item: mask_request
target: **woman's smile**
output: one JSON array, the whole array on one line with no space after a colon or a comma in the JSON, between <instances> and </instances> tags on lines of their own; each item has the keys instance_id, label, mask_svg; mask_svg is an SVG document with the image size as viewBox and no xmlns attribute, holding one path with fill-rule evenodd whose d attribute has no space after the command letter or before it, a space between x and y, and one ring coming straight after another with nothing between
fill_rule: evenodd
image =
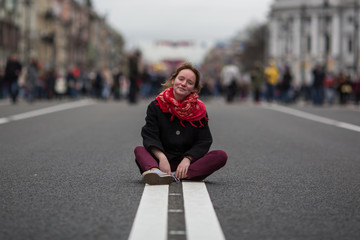
<instances>
[{"instance_id":1,"label":"woman's smile","mask_svg":"<svg viewBox=\"0 0 360 240\"><path fill-rule=\"evenodd\" d=\"M185 98L194 91L195 84L196 78L194 72L188 69L182 69L177 76L173 81L173 91L175 99L179 101L183 100Z\"/></svg>"}]
</instances>

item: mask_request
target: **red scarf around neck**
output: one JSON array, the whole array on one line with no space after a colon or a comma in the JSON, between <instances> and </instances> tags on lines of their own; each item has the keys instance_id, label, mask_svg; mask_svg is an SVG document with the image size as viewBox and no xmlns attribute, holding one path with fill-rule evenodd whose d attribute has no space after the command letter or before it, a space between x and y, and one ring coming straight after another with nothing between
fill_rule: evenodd
<instances>
[{"instance_id":1,"label":"red scarf around neck","mask_svg":"<svg viewBox=\"0 0 360 240\"><path fill-rule=\"evenodd\" d=\"M204 103L198 99L198 94L194 93L191 94L181 101L177 101L174 97L173 88L167 88L161 93L156 97L157 102L161 109L165 113L172 113L171 122L174 116L178 117L182 126L185 127L182 121L188 121L192 126L197 127L192 121L200 121L200 127L204 126L200 120L204 117L206 121L210 120L206 117L206 109Z\"/></svg>"}]
</instances>

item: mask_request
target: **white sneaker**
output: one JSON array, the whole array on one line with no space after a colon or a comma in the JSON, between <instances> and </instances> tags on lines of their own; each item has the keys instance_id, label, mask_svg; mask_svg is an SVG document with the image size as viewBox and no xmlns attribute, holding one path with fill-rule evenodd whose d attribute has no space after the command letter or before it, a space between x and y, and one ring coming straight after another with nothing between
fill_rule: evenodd
<instances>
[{"instance_id":1,"label":"white sneaker","mask_svg":"<svg viewBox=\"0 0 360 240\"><path fill-rule=\"evenodd\" d=\"M169 184L173 182L174 180L173 176L163 172L161 170L157 169L153 170L149 170L143 173L142 175L142 179L144 183L146 183L150 185L154 185Z\"/></svg>"}]
</instances>

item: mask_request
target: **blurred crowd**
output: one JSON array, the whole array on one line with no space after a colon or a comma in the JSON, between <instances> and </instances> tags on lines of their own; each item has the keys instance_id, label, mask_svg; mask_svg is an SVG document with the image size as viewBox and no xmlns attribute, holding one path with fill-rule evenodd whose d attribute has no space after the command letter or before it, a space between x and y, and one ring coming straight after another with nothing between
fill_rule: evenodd
<instances>
[{"instance_id":1,"label":"blurred crowd","mask_svg":"<svg viewBox=\"0 0 360 240\"><path fill-rule=\"evenodd\" d=\"M36 101L55 99L75 99L81 97L89 97L105 101L110 99L117 100L125 99L132 103L136 103L139 97L150 97L156 95L161 88L161 83L165 82L165 72L146 65L142 66L141 61L141 53L137 51L129 55L126 64L121 65L113 69L104 68L93 70L82 69L76 66L61 71L52 70L44 71L41 65L35 58L31 58L25 67L19 60L16 53L12 54L9 58L4 69L0 69L0 99L10 99L12 103L16 104L20 98L32 103Z\"/></svg>"},{"instance_id":2,"label":"blurred crowd","mask_svg":"<svg viewBox=\"0 0 360 240\"><path fill-rule=\"evenodd\" d=\"M209 77L204 79L205 92L204 95L212 96L217 95L223 95L227 103L230 103L239 100L245 100L252 99L256 104L262 101L271 102L276 102L286 104L296 103L300 101L318 106L338 104L343 105L354 104L359 105L360 101L360 75L352 77L341 72L336 74L326 70L324 66L317 64L311 69L311 77L301 83L295 80L291 68L287 65L278 67L274 61L270 60L268 65L264 66L259 62L255 62L251 71L245 72L241 72L237 64L230 60L222 67L220 75L217 79Z\"/></svg>"},{"instance_id":3,"label":"blurred crowd","mask_svg":"<svg viewBox=\"0 0 360 240\"><path fill-rule=\"evenodd\" d=\"M44 71L41 65L35 58L31 58L26 66L19 62L17 54L13 53L9 58L4 69L0 69L0 99L11 99L12 103L16 103L19 99L24 99L31 103L35 101L47 99L75 99L81 97L89 97L105 101L110 99L117 100L125 99L132 103L136 103L139 98L148 98L156 96L161 90L161 84L165 82L170 75L166 70L157 68L152 65L143 65L141 59L141 52L136 51L128 55L126 63L113 69L106 68L94 70L82 69L76 66L60 71L52 70ZM234 62L228 61L222 68L218 78L203 75L202 82L203 88L200 94L202 98L224 96L226 102L230 103L234 101L252 99L256 103L263 101L271 102L275 101L287 104L295 103L300 100L316 106L338 104L342 105L353 104L360 105L360 76L352 77L341 72L336 74L329 72L322 66L318 64L313 67L311 78L299 85L295 83L291 68L286 65L278 68L274 61L270 61L268 65L263 67L261 63L255 62L252 71L242 73Z\"/></svg>"}]
</instances>

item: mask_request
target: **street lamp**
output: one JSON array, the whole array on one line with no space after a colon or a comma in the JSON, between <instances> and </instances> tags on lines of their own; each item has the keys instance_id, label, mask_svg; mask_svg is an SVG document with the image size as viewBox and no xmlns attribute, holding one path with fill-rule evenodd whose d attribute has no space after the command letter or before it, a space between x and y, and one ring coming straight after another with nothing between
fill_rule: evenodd
<instances>
[{"instance_id":1,"label":"street lamp","mask_svg":"<svg viewBox=\"0 0 360 240\"><path fill-rule=\"evenodd\" d=\"M324 63L325 72L327 69L328 57L330 49L330 43L331 39L328 32L328 25L330 20L330 16L328 14L328 10L330 7L329 0L324 0L323 3L324 14L323 19L324 23L323 24L324 29L323 35L324 33L324 59L325 65Z\"/></svg>"},{"instance_id":2,"label":"street lamp","mask_svg":"<svg viewBox=\"0 0 360 240\"><path fill-rule=\"evenodd\" d=\"M354 0L354 63L353 67L354 73L354 77L356 77L358 73L359 51L358 34L359 36L359 5L357 0Z\"/></svg>"},{"instance_id":3,"label":"street lamp","mask_svg":"<svg viewBox=\"0 0 360 240\"><path fill-rule=\"evenodd\" d=\"M304 39L306 15L306 5L302 5L300 9L300 66L301 82L303 86L305 83L305 54Z\"/></svg>"},{"instance_id":4,"label":"street lamp","mask_svg":"<svg viewBox=\"0 0 360 240\"><path fill-rule=\"evenodd\" d=\"M25 15L25 53L26 63L29 63L30 53L30 49L31 47L30 42L30 38L31 16L30 11L31 13L32 0L25 0L24 2L25 8L26 6Z\"/></svg>"}]
</instances>

